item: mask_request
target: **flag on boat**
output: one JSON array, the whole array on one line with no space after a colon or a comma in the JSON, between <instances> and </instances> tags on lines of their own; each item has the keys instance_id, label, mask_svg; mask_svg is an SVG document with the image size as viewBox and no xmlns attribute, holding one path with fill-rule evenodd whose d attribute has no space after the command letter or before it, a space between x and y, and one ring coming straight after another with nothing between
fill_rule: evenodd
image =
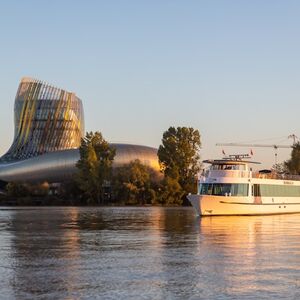
<instances>
[{"instance_id":1,"label":"flag on boat","mask_svg":"<svg viewBox=\"0 0 300 300\"><path fill-rule=\"evenodd\" d=\"M250 155L253 156L253 152L251 148L250 153Z\"/></svg>"},{"instance_id":2,"label":"flag on boat","mask_svg":"<svg viewBox=\"0 0 300 300\"><path fill-rule=\"evenodd\" d=\"M224 150L222 149L223 156L224 155L226 155Z\"/></svg>"}]
</instances>

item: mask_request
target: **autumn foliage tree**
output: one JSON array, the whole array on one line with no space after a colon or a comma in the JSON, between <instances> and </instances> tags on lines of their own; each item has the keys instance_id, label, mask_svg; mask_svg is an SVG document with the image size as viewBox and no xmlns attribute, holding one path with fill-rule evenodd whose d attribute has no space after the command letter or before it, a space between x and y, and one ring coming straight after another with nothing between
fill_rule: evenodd
<instances>
[{"instance_id":1,"label":"autumn foliage tree","mask_svg":"<svg viewBox=\"0 0 300 300\"><path fill-rule=\"evenodd\" d=\"M114 171L113 189L114 191L116 200L125 204L150 204L155 202L156 195L155 190L155 185L157 180L157 176L152 168L143 164L139 160L135 160L125 165L117 168Z\"/></svg>"},{"instance_id":2,"label":"autumn foliage tree","mask_svg":"<svg viewBox=\"0 0 300 300\"><path fill-rule=\"evenodd\" d=\"M90 132L85 134L87 135L81 140L81 145L79 149L80 153L80 159L76 165L79 170L76 180L80 188L83 192L90 202L99 203L103 202L104 186L106 182L111 180L112 170L112 164L116 153L115 149L110 146L106 140L105 140L100 132Z\"/></svg>"},{"instance_id":3,"label":"autumn foliage tree","mask_svg":"<svg viewBox=\"0 0 300 300\"><path fill-rule=\"evenodd\" d=\"M300 175L300 142L296 142L292 147L291 158L284 163L285 166L289 173L295 175Z\"/></svg>"},{"instance_id":4,"label":"autumn foliage tree","mask_svg":"<svg viewBox=\"0 0 300 300\"><path fill-rule=\"evenodd\" d=\"M201 144L200 135L199 131L191 127L171 127L163 133L162 143L158 150L159 164L160 162L161 169L164 175L164 192L163 194L166 202L168 197L172 197L175 202L179 204L183 195L196 191L196 176L200 169L200 157L199 152Z\"/></svg>"}]
</instances>

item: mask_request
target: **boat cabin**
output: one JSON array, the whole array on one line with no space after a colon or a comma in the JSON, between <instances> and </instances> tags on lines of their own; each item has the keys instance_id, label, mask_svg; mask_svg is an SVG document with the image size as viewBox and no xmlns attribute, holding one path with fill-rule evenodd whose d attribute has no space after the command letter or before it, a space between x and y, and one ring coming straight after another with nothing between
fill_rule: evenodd
<instances>
[{"instance_id":1,"label":"boat cabin","mask_svg":"<svg viewBox=\"0 0 300 300\"><path fill-rule=\"evenodd\" d=\"M226 160L216 160L210 161L206 160L208 161L204 161L204 163L210 163L211 165L210 170L240 170L247 171L248 169L247 161L247 163L243 162L230 161Z\"/></svg>"},{"instance_id":2,"label":"boat cabin","mask_svg":"<svg viewBox=\"0 0 300 300\"><path fill-rule=\"evenodd\" d=\"M205 177L215 177L213 178L222 177L235 177L248 178L252 177L252 168L249 168L249 164L258 164L260 163L246 160L245 159L251 158L247 155L229 155L231 156L222 159L212 160L206 160L202 162L211 164L210 168L208 172Z\"/></svg>"}]
</instances>

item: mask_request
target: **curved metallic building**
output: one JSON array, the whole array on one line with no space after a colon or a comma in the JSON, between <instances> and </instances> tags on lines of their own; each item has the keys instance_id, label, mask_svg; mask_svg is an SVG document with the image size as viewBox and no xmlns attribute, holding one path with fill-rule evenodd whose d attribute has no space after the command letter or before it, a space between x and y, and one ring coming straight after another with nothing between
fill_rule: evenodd
<instances>
[{"instance_id":1,"label":"curved metallic building","mask_svg":"<svg viewBox=\"0 0 300 300\"><path fill-rule=\"evenodd\" d=\"M69 179L77 172L76 163L79 159L79 151L80 141L84 134L84 118L82 102L75 94L49 85L41 81L29 78L22 78L15 100L15 131L14 140L9 150L0 159L0 180L8 182L12 181L19 182L61 182ZM157 149L144 146L124 144L110 144L117 149L114 161L114 167L123 165L133 160L138 159L144 164L148 165L157 171L159 168L157 153Z\"/></svg>"},{"instance_id":2,"label":"curved metallic building","mask_svg":"<svg viewBox=\"0 0 300 300\"><path fill-rule=\"evenodd\" d=\"M27 78L23 78L19 86L15 101L14 113L15 123L15 134L13 143L9 150L1 159L2 162L25 159L46 153L61 150L76 148L80 146L80 140L84 133L84 125L83 108L81 100L72 93L53 87L38 80Z\"/></svg>"}]
</instances>

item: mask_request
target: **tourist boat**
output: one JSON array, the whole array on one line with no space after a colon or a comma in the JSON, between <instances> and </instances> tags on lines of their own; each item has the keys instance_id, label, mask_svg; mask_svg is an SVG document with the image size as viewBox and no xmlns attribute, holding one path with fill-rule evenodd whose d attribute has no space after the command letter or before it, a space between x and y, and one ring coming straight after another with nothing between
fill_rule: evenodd
<instances>
[{"instance_id":1,"label":"tourist boat","mask_svg":"<svg viewBox=\"0 0 300 300\"><path fill-rule=\"evenodd\" d=\"M207 160L203 162L211 165L206 174L201 176L198 183L198 190L197 194L189 194L187 197L198 214L202 216L231 215L262 215L273 214L296 213L300 213L300 176L280 174L266 170L255 172L248 166L259 163L249 161L250 156L244 155L231 155L227 158L216 160Z\"/></svg>"}]
</instances>

